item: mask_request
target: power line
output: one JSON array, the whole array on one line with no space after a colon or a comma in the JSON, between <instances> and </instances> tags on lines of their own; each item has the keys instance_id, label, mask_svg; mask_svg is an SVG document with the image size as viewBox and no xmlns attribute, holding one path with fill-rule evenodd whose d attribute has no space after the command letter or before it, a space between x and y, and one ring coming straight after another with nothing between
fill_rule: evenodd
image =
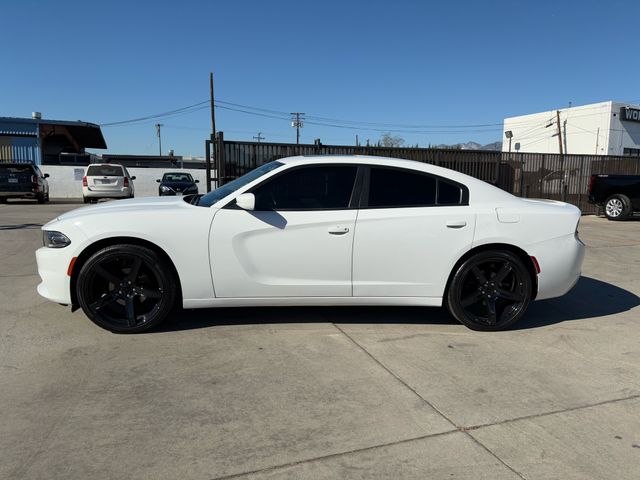
<instances>
[{"instance_id":1,"label":"power line","mask_svg":"<svg viewBox=\"0 0 640 480\"><path fill-rule=\"evenodd\" d=\"M362 122L351 120L342 120L312 115L306 115L306 122L312 125L352 130L359 130L381 132L413 134L443 134L496 132L503 129L504 122L496 123L449 125L419 125L376 122ZM142 125L158 119L189 114L208 108L211 100L204 101L165 112L119 121L100 124L104 127L111 127L133 125ZM215 100L215 108L284 121L289 121L292 115L287 112L256 107L219 100ZM600 112L581 115L572 115L571 118L602 114L605 106L601 106L588 108L601 110ZM510 126L525 125L531 122L523 120L518 122L510 122ZM535 125L524 133L530 133L539 128Z\"/></svg>"}]
</instances>

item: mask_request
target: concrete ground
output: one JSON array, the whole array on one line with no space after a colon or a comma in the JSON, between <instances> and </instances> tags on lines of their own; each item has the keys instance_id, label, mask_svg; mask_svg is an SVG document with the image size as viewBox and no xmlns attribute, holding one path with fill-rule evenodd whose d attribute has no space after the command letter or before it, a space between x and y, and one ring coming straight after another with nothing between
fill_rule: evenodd
<instances>
[{"instance_id":1,"label":"concrete ground","mask_svg":"<svg viewBox=\"0 0 640 480\"><path fill-rule=\"evenodd\" d=\"M41 245L40 224L77 205L21 203L0 206L0 478L15 479L198 479L401 478L430 479L636 479L640 477L640 261L640 221L617 223L594 217L582 218L581 237L589 245L582 278L571 293L560 299L536 302L516 329L499 333L476 333L454 322L440 309L410 308L361 308L229 309L186 312L159 332L130 336L117 336L97 328L81 313L47 302L34 292L38 279L33 251Z\"/></svg>"}]
</instances>

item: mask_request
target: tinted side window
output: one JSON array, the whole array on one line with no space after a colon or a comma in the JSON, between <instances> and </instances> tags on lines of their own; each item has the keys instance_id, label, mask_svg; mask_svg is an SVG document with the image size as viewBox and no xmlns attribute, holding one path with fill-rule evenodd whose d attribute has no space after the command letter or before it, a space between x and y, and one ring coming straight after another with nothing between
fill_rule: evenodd
<instances>
[{"instance_id":1,"label":"tinted side window","mask_svg":"<svg viewBox=\"0 0 640 480\"><path fill-rule=\"evenodd\" d=\"M368 206L377 208L394 207L428 206L435 205L436 195L436 179L428 175L402 170L379 168L371 168L370 175Z\"/></svg>"},{"instance_id":2,"label":"tinted side window","mask_svg":"<svg viewBox=\"0 0 640 480\"><path fill-rule=\"evenodd\" d=\"M438 180L438 188L437 203L440 205L457 205L461 203L462 197L462 190L459 186L442 180Z\"/></svg>"},{"instance_id":3,"label":"tinted side window","mask_svg":"<svg viewBox=\"0 0 640 480\"><path fill-rule=\"evenodd\" d=\"M282 174L253 189L256 200L256 210L307 210L330 209L344 209L348 208L356 176L357 166L324 166L299 168Z\"/></svg>"}]
</instances>

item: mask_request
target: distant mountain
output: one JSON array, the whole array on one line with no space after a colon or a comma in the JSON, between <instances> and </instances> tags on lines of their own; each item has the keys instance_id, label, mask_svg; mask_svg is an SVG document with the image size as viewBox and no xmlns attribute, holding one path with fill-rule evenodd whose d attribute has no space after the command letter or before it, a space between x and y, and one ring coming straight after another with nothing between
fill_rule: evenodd
<instances>
[{"instance_id":1,"label":"distant mountain","mask_svg":"<svg viewBox=\"0 0 640 480\"><path fill-rule=\"evenodd\" d=\"M502 151L502 142L500 141L493 142L485 145L482 145L476 142L470 141L469 142L450 145L442 144L436 145L432 148L452 149L471 150L483 150Z\"/></svg>"}]
</instances>

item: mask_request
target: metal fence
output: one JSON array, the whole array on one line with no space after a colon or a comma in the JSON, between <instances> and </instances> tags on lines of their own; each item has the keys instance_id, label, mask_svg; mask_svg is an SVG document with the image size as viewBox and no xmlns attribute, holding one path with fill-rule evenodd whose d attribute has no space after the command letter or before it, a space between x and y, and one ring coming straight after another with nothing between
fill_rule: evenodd
<instances>
[{"instance_id":1,"label":"metal fence","mask_svg":"<svg viewBox=\"0 0 640 480\"><path fill-rule=\"evenodd\" d=\"M585 213L597 213L597 207L588 203L587 194L589 179L592 174L640 174L640 159L636 157L585 155L570 155L531 153L509 153L490 151L419 148L389 148L383 147L320 145L226 141L220 133L215 144L214 157L220 183L225 183L265 163L285 157L300 155L369 155L408 159L437 165L467 174L497 186L515 195L533 198L543 198L567 201L577 206Z\"/></svg>"}]
</instances>

